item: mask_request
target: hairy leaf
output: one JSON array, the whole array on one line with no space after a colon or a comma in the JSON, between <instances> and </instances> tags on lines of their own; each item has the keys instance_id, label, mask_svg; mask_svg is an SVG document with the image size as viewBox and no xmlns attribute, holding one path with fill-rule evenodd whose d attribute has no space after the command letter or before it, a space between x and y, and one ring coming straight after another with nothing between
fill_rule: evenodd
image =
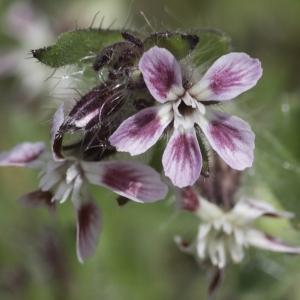
<instances>
[{"instance_id":1,"label":"hairy leaf","mask_svg":"<svg viewBox=\"0 0 300 300\"><path fill-rule=\"evenodd\" d=\"M196 29L189 32L199 37L200 40L193 52L193 59L197 66L205 63L209 63L209 67L212 62L221 56L230 52L231 48L230 42L230 38L222 32L214 29L204 28Z\"/></svg>"},{"instance_id":2,"label":"hairy leaf","mask_svg":"<svg viewBox=\"0 0 300 300\"><path fill-rule=\"evenodd\" d=\"M199 41L199 37L197 35L193 35L175 32L160 32L149 35L144 41L144 47L147 52L151 47L156 46L161 48L165 48L171 52L177 59L181 59L187 56L197 45Z\"/></svg>"},{"instance_id":3,"label":"hairy leaf","mask_svg":"<svg viewBox=\"0 0 300 300\"><path fill-rule=\"evenodd\" d=\"M100 29L92 28L86 29L79 29L61 34L54 45L42 48L36 50L32 50L32 55L42 63L52 68L59 68L67 65L92 63L95 58L96 54L104 47L108 45L122 40L121 31L117 30Z\"/></svg>"}]
</instances>

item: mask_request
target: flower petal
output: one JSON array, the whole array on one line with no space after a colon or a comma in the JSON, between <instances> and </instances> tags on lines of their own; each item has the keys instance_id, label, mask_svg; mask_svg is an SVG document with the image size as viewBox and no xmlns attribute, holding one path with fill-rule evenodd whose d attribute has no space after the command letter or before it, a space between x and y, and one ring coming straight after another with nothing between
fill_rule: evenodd
<instances>
[{"instance_id":1,"label":"flower petal","mask_svg":"<svg viewBox=\"0 0 300 300\"><path fill-rule=\"evenodd\" d=\"M76 210L77 220L77 236L76 240L78 261L79 260L82 264L84 259L93 255L98 242L99 237L101 230L102 217L100 208L93 199L89 199L89 201L85 203L80 205Z\"/></svg>"},{"instance_id":2,"label":"flower petal","mask_svg":"<svg viewBox=\"0 0 300 300\"><path fill-rule=\"evenodd\" d=\"M252 229L251 229L246 232L246 238L249 244L255 247L267 250L278 252L291 253L300 254L300 247L293 247L286 244L282 241L279 239L273 237L258 230Z\"/></svg>"},{"instance_id":3,"label":"flower petal","mask_svg":"<svg viewBox=\"0 0 300 300\"><path fill-rule=\"evenodd\" d=\"M64 157L62 153L62 135L59 131L64 121L64 103L62 103L55 113L53 117L51 126L50 135L51 147L52 145L53 159L56 161L63 161Z\"/></svg>"},{"instance_id":4,"label":"flower petal","mask_svg":"<svg viewBox=\"0 0 300 300\"><path fill-rule=\"evenodd\" d=\"M7 152L2 152L0 155L0 166L25 166L40 169L44 165L44 161L39 160L40 155L45 152L46 148L45 144L42 142L33 143L25 142L18 145L13 148Z\"/></svg>"},{"instance_id":5,"label":"flower petal","mask_svg":"<svg viewBox=\"0 0 300 300\"><path fill-rule=\"evenodd\" d=\"M155 46L148 51L144 53L139 63L139 68L142 73L145 82L152 96L158 101L162 103L167 101L174 100L178 99L178 95L184 94L184 90L182 86L182 82L180 66L173 55L166 49Z\"/></svg>"},{"instance_id":6,"label":"flower petal","mask_svg":"<svg viewBox=\"0 0 300 300\"><path fill-rule=\"evenodd\" d=\"M231 258L232 259L234 263L239 263L243 260L244 256L244 252L243 247L241 244L235 243L236 242L232 239L228 239L228 244L227 246L229 250Z\"/></svg>"},{"instance_id":7,"label":"flower petal","mask_svg":"<svg viewBox=\"0 0 300 300\"><path fill-rule=\"evenodd\" d=\"M22 205L31 208L37 208L43 206L44 206L48 209L51 214L55 216L56 212L56 202L54 201L55 202L52 201L53 195L51 192L47 191L35 190L37 191L30 192L20 197L17 201Z\"/></svg>"},{"instance_id":8,"label":"flower petal","mask_svg":"<svg viewBox=\"0 0 300 300\"><path fill-rule=\"evenodd\" d=\"M234 226L236 227L233 227L234 238L236 243L239 245L246 245L247 243L247 241L245 239L245 231L243 227L241 228L238 227L238 226Z\"/></svg>"},{"instance_id":9,"label":"flower petal","mask_svg":"<svg viewBox=\"0 0 300 300\"><path fill-rule=\"evenodd\" d=\"M207 223L203 222L199 227L198 238L199 241L204 239L207 235L211 229L211 223Z\"/></svg>"},{"instance_id":10,"label":"flower petal","mask_svg":"<svg viewBox=\"0 0 300 300\"><path fill-rule=\"evenodd\" d=\"M217 205L204 199L204 198L198 196L199 202L200 203L199 208L196 213L198 217L199 217L204 221L208 222L212 222L223 219L224 213Z\"/></svg>"},{"instance_id":11,"label":"flower petal","mask_svg":"<svg viewBox=\"0 0 300 300\"><path fill-rule=\"evenodd\" d=\"M63 180L59 183L58 187L55 188L55 193L53 196L53 200L56 200L60 202L60 203L64 203L67 199L72 191L73 187L73 185L72 184L68 185L65 180Z\"/></svg>"},{"instance_id":12,"label":"flower petal","mask_svg":"<svg viewBox=\"0 0 300 300\"><path fill-rule=\"evenodd\" d=\"M123 151L128 152L132 155L137 155L143 153L156 143L169 123L173 120L172 106L170 104L166 104L159 107L153 107L144 109L133 116L125 120L119 127L111 136L109 139L110 143L118 149L116 150L123 152Z\"/></svg>"},{"instance_id":13,"label":"flower petal","mask_svg":"<svg viewBox=\"0 0 300 300\"><path fill-rule=\"evenodd\" d=\"M200 81L189 90L189 93L199 101L220 101L233 99L233 98L255 86L262 73L261 62L257 59L253 59L248 55L244 53L230 53L219 58L209 69Z\"/></svg>"},{"instance_id":14,"label":"flower petal","mask_svg":"<svg viewBox=\"0 0 300 300\"><path fill-rule=\"evenodd\" d=\"M251 222L262 215L274 217L291 218L295 215L289 212L281 212L276 210L271 204L264 202L248 198L242 198L235 206L227 215L228 219L232 220L236 224L241 225L245 225Z\"/></svg>"},{"instance_id":15,"label":"flower petal","mask_svg":"<svg viewBox=\"0 0 300 300\"><path fill-rule=\"evenodd\" d=\"M224 268L226 264L226 252L225 248L224 241L223 239L219 239L213 238L214 239L210 239L207 246L208 253L211 260L212 264L219 267L220 268Z\"/></svg>"},{"instance_id":16,"label":"flower petal","mask_svg":"<svg viewBox=\"0 0 300 300\"><path fill-rule=\"evenodd\" d=\"M165 198L168 191L167 186L161 182L159 174L153 169L137 161L112 161L110 162L101 162L97 163L93 162L85 162L81 164L85 172L86 178L93 184L104 186L110 189L116 193L137 202L153 202Z\"/></svg>"},{"instance_id":17,"label":"flower petal","mask_svg":"<svg viewBox=\"0 0 300 300\"><path fill-rule=\"evenodd\" d=\"M213 271L213 273L209 281L209 286L207 298L208 300L212 300L215 299L216 296L224 279L225 271L222 267L222 269L214 267L212 271Z\"/></svg>"},{"instance_id":18,"label":"flower petal","mask_svg":"<svg viewBox=\"0 0 300 300\"><path fill-rule=\"evenodd\" d=\"M226 114L226 113L214 111L215 112L210 112L210 122L204 122L201 120L200 126L211 146L232 169L243 170L247 167L251 167L254 159L253 155L254 147L255 149L254 142L255 136L250 127L246 122L239 118Z\"/></svg>"},{"instance_id":19,"label":"flower petal","mask_svg":"<svg viewBox=\"0 0 300 300\"><path fill-rule=\"evenodd\" d=\"M196 248L197 250L197 254L199 258L204 260L206 257L206 251L208 239L206 238L202 240L198 240Z\"/></svg>"},{"instance_id":20,"label":"flower petal","mask_svg":"<svg viewBox=\"0 0 300 300\"><path fill-rule=\"evenodd\" d=\"M57 169L53 171L55 172L51 172L43 174L40 180L39 184L39 188L44 191L48 191L49 190L55 185L60 182L63 183L65 183L64 177L61 173L59 169Z\"/></svg>"},{"instance_id":21,"label":"flower petal","mask_svg":"<svg viewBox=\"0 0 300 300\"><path fill-rule=\"evenodd\" d=\"M174 129L173 135L168 143L163 155L162 161L164 167L165 175L169 177L174 185L180 187L184 187L193 185L196 181L199 178L202 166L202 158L199 145L196 136L194 129L188 131L186 130L182 132L176 129Z\"/></svg>"}]
</instances>

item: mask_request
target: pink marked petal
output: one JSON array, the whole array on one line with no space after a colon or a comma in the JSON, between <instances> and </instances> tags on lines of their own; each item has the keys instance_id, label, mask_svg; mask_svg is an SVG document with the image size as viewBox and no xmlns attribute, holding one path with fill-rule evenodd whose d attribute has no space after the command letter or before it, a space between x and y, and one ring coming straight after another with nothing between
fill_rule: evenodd
<instances>
[{"instance_id":1,"label":"pink marked petal","mask_svg":"<svg viewBox=\"0 0 300 300\"><path fill-rule=\"evenodd\" d=\"M102 218L101 211L99 207L92 198L88 201L77 208L76 212L77 216L77 240L76 238L78 260L82 263L84 259L93 255L96 247L98 243L100 232L101 234L101 228Z\"/></svg>"},{"instance_id":2,"label":"pink marked petal","mask_svg":"<svg viewBox=\"0 0 300 300\"><path fill-rule=\"evenodd\" d=\"M159 174L153 169L137 161L111 161L113 162L90 163L82 163L85 173L86 178L93 184L104 186L110 189L119 195L124 196L134 201L141 202L153 202L165 198L168 191L167 186L161 182Z\"/></svg>"},{"instance_id":3,"label":"pink marked petal","mask_svg":"<svg viewBox=\"0 0 300 300\"><path fill-rule=\"evenodd\" d=\"M251 222L257 218L261 216L266 216L282 218L291 218L295 215L293 213L281 211L277 211L271 204L264 202L252 199L246 198L242 198L235 206L229 214L235 218L235 223L242 225L244 225Z\"/></svg>"},{"instance_id":4,"label":"pink marked petal","mask_svg":"<svg viewBox=\"0 0 300 300\"><path fill-rule=\"evenodd\" d=\"M0 155L0 166L25 166L34 168L38 168L40 167L39 156L44 152L46 148L44 143L43 142L39 142L35 143L24 142L24 143L18 145L11 149L10 151L6 152L2 152Z\"/></svg>"},{"instance_id":5,"label":"pink marked petal","mask_svg":"<svg viewBox=\"0 0 300 300\"><path fill-rule=\"evenodd\" d=\"M169 177L174 185L180 187L192 186L199 177L202 166L202 158L199 145L196 136L195 131L193 130L189 132L179 132L178 130L174 129L173 135L168 143L163 155L162 161L164 167L165 175Z\"/></svg>"},{"instance_id":6,"label":"pink marked petal","mask_svg":"<svg viewBox=\"0 0 300 300\"><path fill-rule=\"evenodd\" d=\"M159 48L155 46L148 51L144 53L141 59L139 64L139 68L143 75L144 80L150 92L155 99L160 102L163 103L169 100L173 100L177 99L180 94L184 92L182 86L182 82L180 66L173 55L167 50L163 48Z\"/></svg>"},{"instance_id":7,"label":"pink marked petal","mask_svg":"<svg viewBox=\"0 0 300 300\"><path fill-rule=\"evenodd\" d=\"M220 112L215 111L211 114L210 121L205 124L202 122L200 126L211 146L230 167L234 169L241 170L252 166L253 160L254 142L255 136L250 127L247 123L239 118Z\"/></svg>"},{"instance_id":8,"label":"pink marked petal","mask_svg":"<svg viewBox=\"0 0 300 300\"><path fill-rule=\"evenodd\" d=\"M56 213L56 201L52 201L53 195L50 191L45 191L37 190L32 192L31 192L24 195L20 197L17 201L22 205L31 208L36 208L40 207L45 206L54 217Z\"/></svg>"},{"instance_id":9,"label":"pink marked petal","mask_svg":"<svg viewBox=\"0 0 300 300\"><path fill-rule=\"evenodd\" d=\"M233 98L255 86L262 73L261 62L257 59L253 59L245 53L230 53L219 58L210 68L200 81L189 90L190 94L200 101L220 101L233 99Z\"/></svg>"},{"instance_id":10,"label":"pink marked petal","mask_svg":"<svg viewBox=\"0 0 300 300\"><path fill-rule=\"evenodd\" d=\"M117 151L128 152L132 155L136 155L140 154L144 152L154 145L158 140L167 126L173 119L172 106L168 104L166 104L159 107L153 107L144 109L133 116L125 120L119 127L112 135L109 139L110 143L117 148Z\"/></svg>"},{"instance_id":11,"label":"pink marked petal","mask_svg":"<svg viewBox=\"0 0 300 300\"><path fill-rule=\"evenodd\" d=\"M53 159L56 161L63 161L64 157L62 153L62 135L59 131L64 121L64 103L62 103L55 113L53 117L51 126L50 135L51 147L52 145Z\"/></svg>"},{"instance_id":12,"label":"pink marked petal","mask_svg":"<svg viewBox=\"0 0 300 300\"><path fill-rule=\"evenodd\" d=\"M273 237L258 230L253 229L246 231L246 238L249 244L255 247L267 250L278 252L291 253L300 254L300 247L297 247L289 246L279 239Z\"/></svg>"},{"instance_id":13,"label":"pink marked petal","mask_svg":"<svg viewBox=\"0 0 300 300\"><path fill-rule=\"evenodd\" d=\"M222 218L223 212L220 207L213 203L208 201L202 197L199 197L198 195L199 203L199 208L196 213L203 221L209 222L212 220L217 220ZM203 225L200 226L204 226L204 223Z\"/></svg>"}]
</instances>

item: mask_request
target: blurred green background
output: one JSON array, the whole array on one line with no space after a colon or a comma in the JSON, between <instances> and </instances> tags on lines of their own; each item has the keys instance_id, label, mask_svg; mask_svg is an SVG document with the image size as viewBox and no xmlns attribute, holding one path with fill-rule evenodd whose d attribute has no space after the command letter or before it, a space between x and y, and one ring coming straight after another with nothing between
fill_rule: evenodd
<instances>
[{"instance_id":1,"label":"blurred green background","mask_svg":"<svg viewBox=\"0 0 300 300\"><path fill-rule=\"evenodd\" d=\"M273 203L278 208L295 212L296 216L291 224L285 221L271 220L262 221L257 225L272 234L283 237L293 244L300 245L300 187L300 0L151 0L110 0L22 1L2 0L0 4L0 138L0 151L6 150L23 141L48 141L50 120L55 108L66 95L63 91L64 81L58 85L54 78L46 81L53 71L30 59L29 50L52 44L60 33L78 27L88 27L98 11L95 27L102 22L104 27L123 28L143 28L148 31L155 30L181 30L188 33L189 28L210 27L222 30L231 37L234 51L244 52L261 60L264 71L263 76L256 87L224 107L250 123L256 136L255 166L246 172L240 193ZM173 240L174 235L178 234L191 240L196 233L198 220L185 213L175 213L171 199L148 205L132 203L119 208L112 193L106 189L93 188L93 193L103 211L103 231L95 256L89 259L82 265L77 261L75 249L75 215L70 200L59 207L58 215L55 220L44 209L32 210L20 206L15 201L20 195L37 188L36 171L19 168L0 168L0 299L60 300L75 299L134 300L206 299L207 281L205 273L198 267L193 258L179 251ZM243 264L229 267L217 299L288 299L295 300L300 299L300 257L249 249Z\"/></svg>"}]
</instances>

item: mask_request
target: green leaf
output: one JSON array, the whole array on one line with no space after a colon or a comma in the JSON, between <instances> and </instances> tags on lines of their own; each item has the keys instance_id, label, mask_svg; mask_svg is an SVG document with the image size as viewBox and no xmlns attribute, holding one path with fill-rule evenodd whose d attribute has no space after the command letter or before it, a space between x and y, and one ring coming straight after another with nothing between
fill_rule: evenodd
<instances>
[{"instance_id":1,"label":"green leaf","mask_svg":"<svg viewBox=\"0 0 300 300\"><path fill-rule=\"evenodd\" d=\"M204 28L190 30L189 34L174 32L158 32L150 35L143 41L144 45L145 51L149 50L151 47L156 46L167 49L178 59L182 59L191 53L193 61L195 62L197 66L206 63L210 64L219 57L230 52L231 47L230 44L230 38L220 31L214 29Z\"/></svg>"},{"instance_id":2,"label":"green leaf","mask_svg":"<svg viewBox=\"0 0 300 300\"><path fill-rule=\"evenodd\" d=\"M256 184L263 182L265 182L285 209L296 214L292 221L294 227L298 229L300 228L300 216L299 193L300 171L300 162L292 156L290 152L276 135L266 130L262 129L259 130L256 126L252 126L256 134L256 145L255 178Z\"/></svg>"},{"instance_id":3,"label":"green leaf","mask_svg":"<svg viewBox=\"0 0 300 300\"><path fill-rule=\"evenodd\" d=\"M73 31L67 32L60 35L57 41L54 45L32 51L33 56L39 60L42 63L52 68L57 68L69 65L79 64L88 64L94 61L96 55L103 47L122 40L121 31L115 30L90 28L86 29L77 29Z\"/></svg>"},{"instance_id":4,"label":"green leaf","mask_svg":"<svg viewBox=\"0 0 300 300\"><path fill-rule=\"evenodd\" d=\"M152 47L157 46L169 50L177 59L181 59L185 57L195 48L199 41L199 37L196 35L187 34L175 32L174 33L170 32L159 32L152 34L145 39L143 43L146 52L148 50Z\"/></svg>"},{"instance_id":5,"label":"green leaf","mask_svg":"<svg viewBox=\"0 0 300 300\"><path fill-rule=\"evenodd\" d=\"M196 47L193 51L193 59L197 66L206 63L210 64L218 58L223 55L228 53L231 49L230 43L231 39L222 32L214 29L204 28L195 29L190 32L200 38L200 40Z\"/></svg>"}]
</instances>

